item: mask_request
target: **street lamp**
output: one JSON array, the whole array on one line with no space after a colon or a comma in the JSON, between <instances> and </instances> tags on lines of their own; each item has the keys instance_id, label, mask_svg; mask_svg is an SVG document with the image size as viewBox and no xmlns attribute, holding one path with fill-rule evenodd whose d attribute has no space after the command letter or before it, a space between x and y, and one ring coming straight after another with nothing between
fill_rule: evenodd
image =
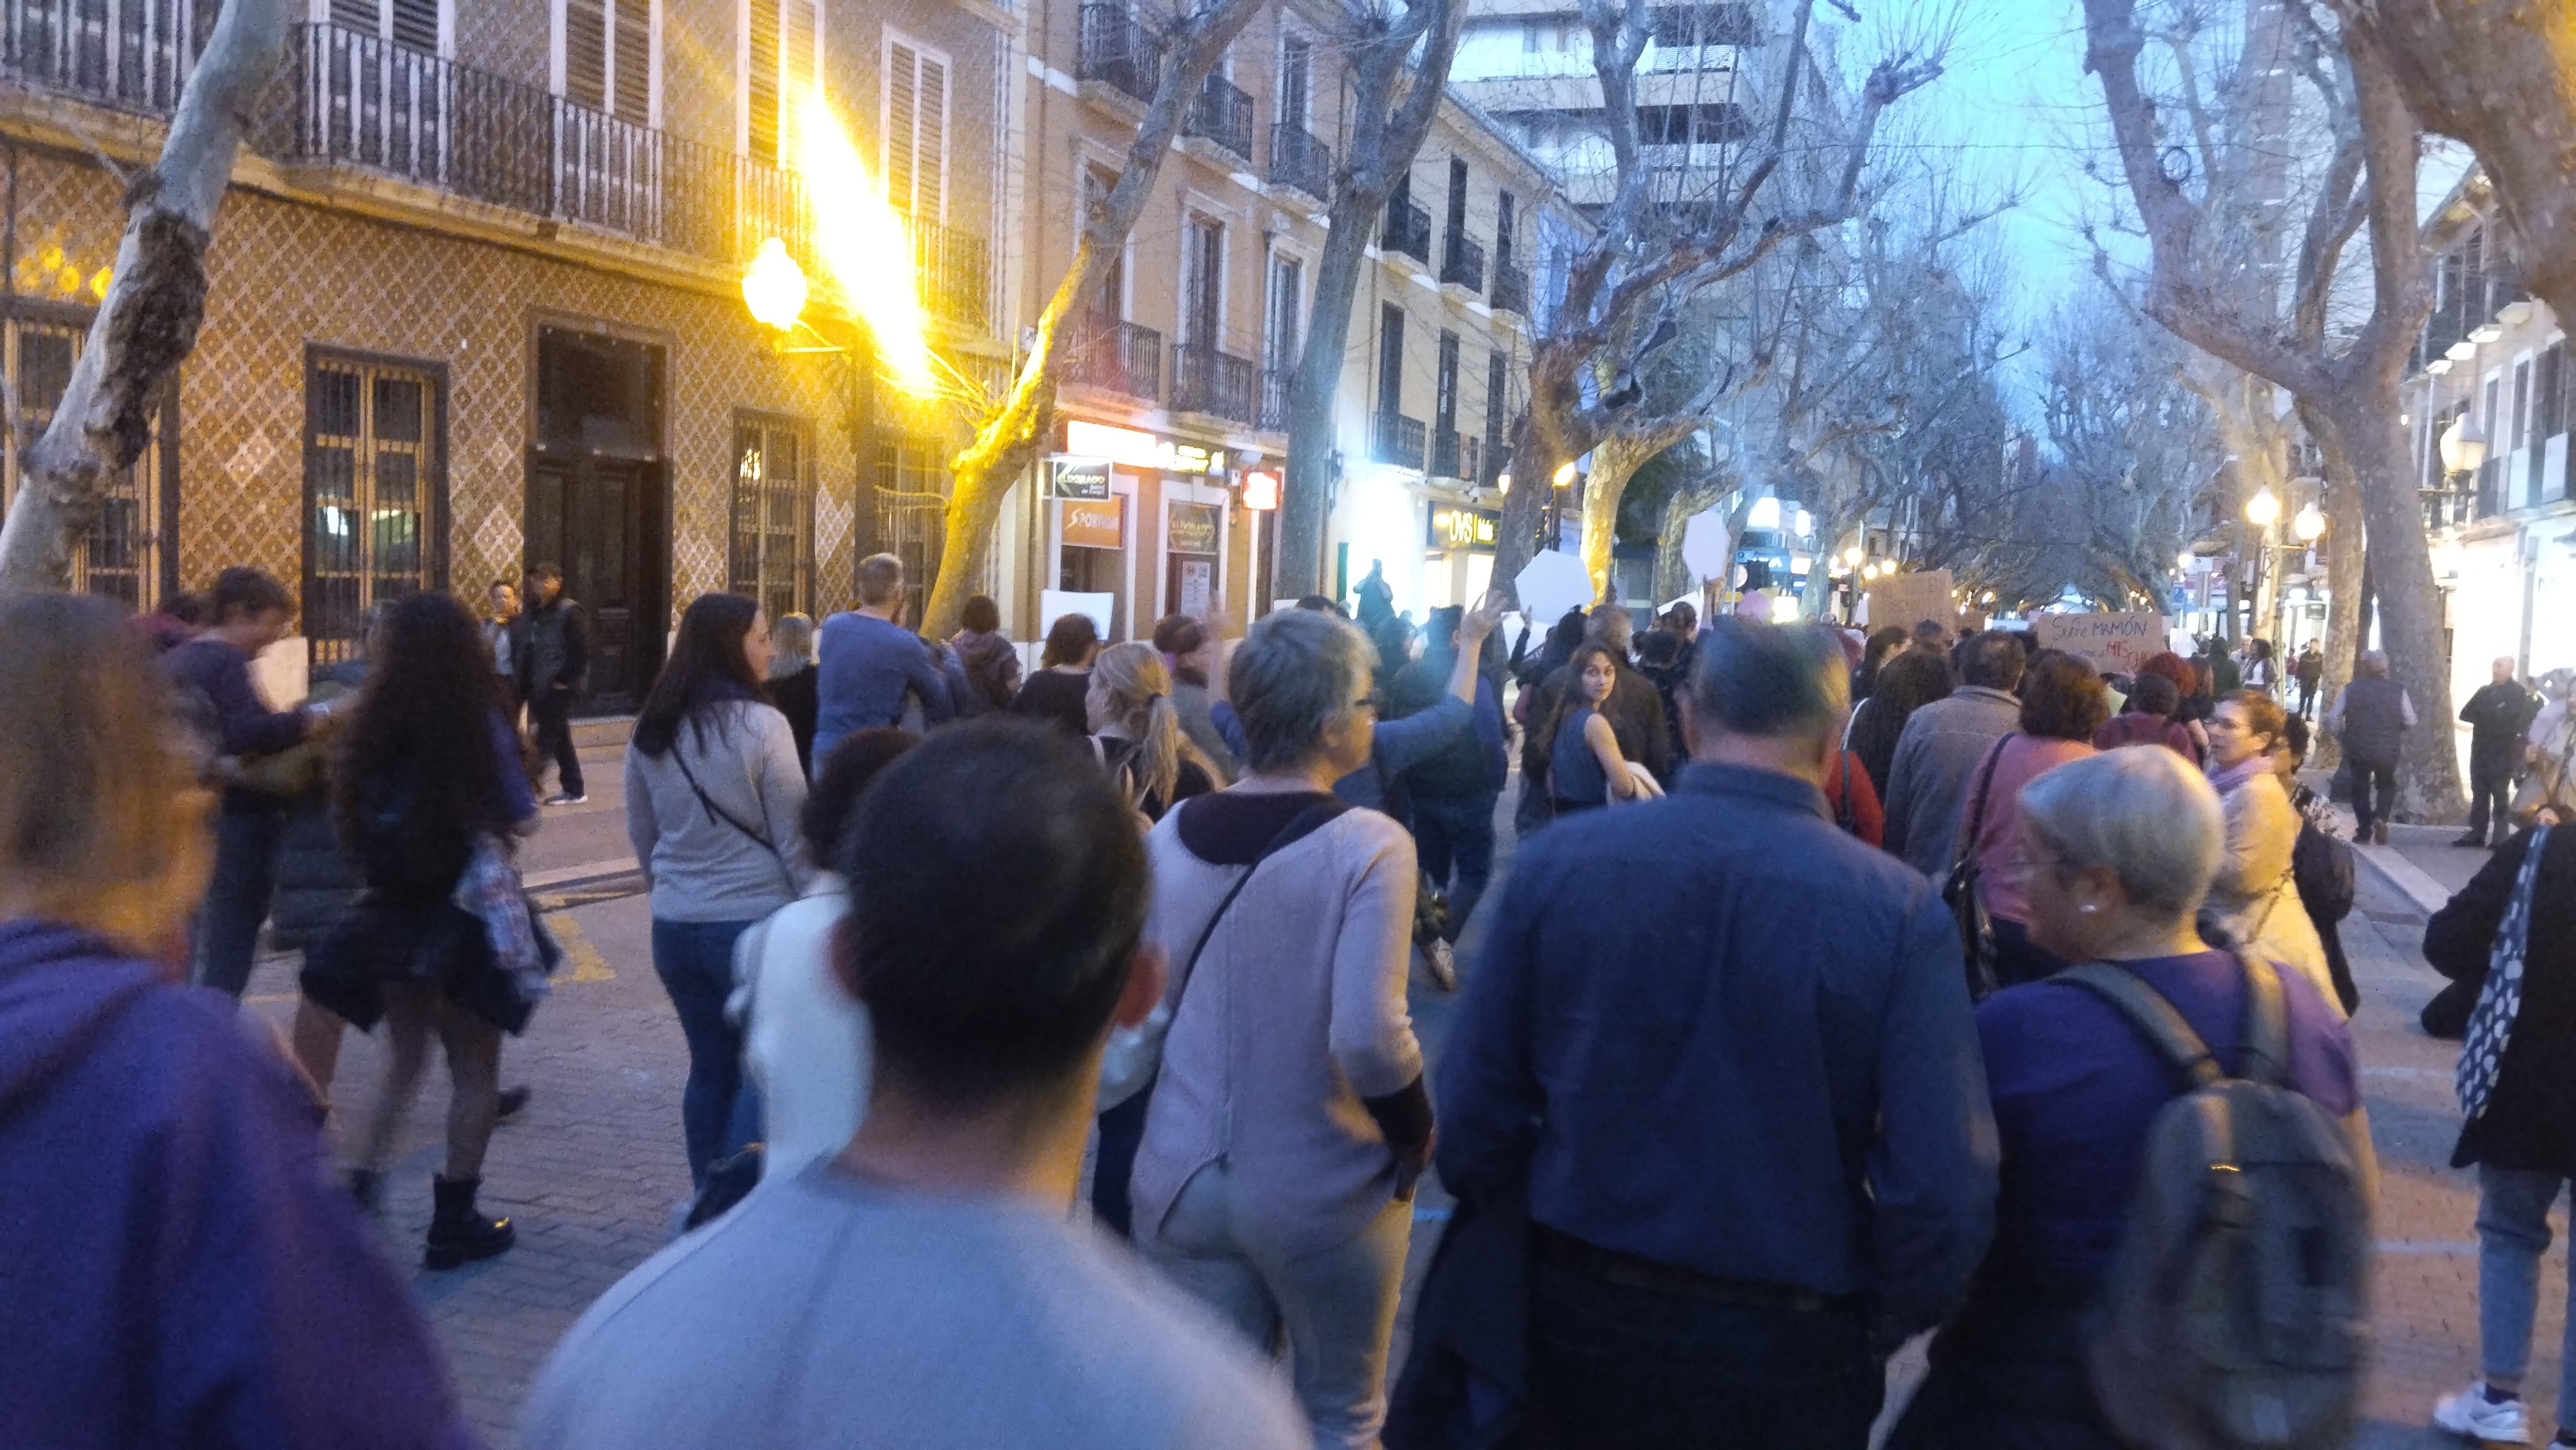
<instances>
[{"instance_id":1,"label":"street lamp","mask_svg":"<svg viewBox=\"0 0 2576 1450\"><path fill-rule=\"evenodd\" d=\"M1843 562L1847 568L1858 569L1863 562L1864 551L1861 545L1855 544L1846 549L1843 554Z\"/></svg>"},{"instance_id":2,"label":"street lamp","mask_svg":"<svg viewBox=\"0 0 2576 1450\"><path fill-rule=\"evenodd\" d=\"M741 284L746 305L755 320L783 334L796 329L810 291L801 267L787 251L781 239L773 237L764 242L745 271Z\"/></svg>"},{"instance_id":3,"label":"street lamp","mask_svg":"<svg viewBox=\"0 0 2576 1450\"><path fill-rule=\"evenodd\" d=\"M2246 518L2258 528L2268 530L2279 518L2281 503L2266 484L2245 504Z\"/></svg>"},{"instance_id":4,"label":"street lamp","mask_svg":"<svg viewBox=\"0 0 2576 1450\"><path fill-rule=\"evenodd\" d=\"M2478 424L2472 411L2463 411L2440 436L2439 447L2443 467L2448 474L2475 472L2485 460L2489 440Z\"/></svg>"},{"instance_id":5,"label":"street lamp","mask_svg":"<svg viewBox=\"0 0 2576 1450\"><path fill-rule=\"evenodd\" d=\"M2186 549L2177 554L2176 567L2178 572L2188 572L2196 556L2194 551Z\"/></svg>"},{"instance_id":6,"label":"street lamp","mask_svg":"<svg viewBox=\"0 0 2576 1450\"><path fill-rule=\"evenodd\" d=\"M2316 503L2312 501L2303 506L2292 522L2294 533L2303 543L2312 544L2326 531L2326 522Z\"/></svg>"}]
</instances>

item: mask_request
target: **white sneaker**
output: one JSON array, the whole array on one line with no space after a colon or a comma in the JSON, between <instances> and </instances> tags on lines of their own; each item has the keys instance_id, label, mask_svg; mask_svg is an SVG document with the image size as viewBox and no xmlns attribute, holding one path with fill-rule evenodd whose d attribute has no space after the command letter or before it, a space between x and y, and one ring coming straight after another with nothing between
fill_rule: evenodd
<instances>
[{"instance_id":1,"label":"white sneaker","mask_svg":"<svg viewBox=\"0 0 2576 1450\"><path fill-rule=\"evenodd\" d=\"M2525 1403L2518 1398L2500 1403L2489 1401L2483 1381L2472 1384L2467 1390L2437 1402L2432 1418L2435 1427L2480 1441L2509 1444L2529 1443Z\"/></svg>"}]
</instances>

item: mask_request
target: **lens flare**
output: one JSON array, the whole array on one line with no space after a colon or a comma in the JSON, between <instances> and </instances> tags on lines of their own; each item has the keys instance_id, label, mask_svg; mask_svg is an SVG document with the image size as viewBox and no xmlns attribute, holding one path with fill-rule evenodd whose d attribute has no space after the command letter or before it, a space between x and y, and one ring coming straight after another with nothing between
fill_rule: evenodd
<instances>
[{"instance_id":1,"label":"lens flare","mask_svg":"<svg viewBox=\"0 0 2576 1450\"><path fill-rule=\"evenodd\" d=\"M905 391L924 398L936 393L922 307L919 303L912 240L818 85L803 97L798 110L798 167L805 180L814 223L816 252L845 299L866 323L884 368Z\"/></svg>"}]
</instances>

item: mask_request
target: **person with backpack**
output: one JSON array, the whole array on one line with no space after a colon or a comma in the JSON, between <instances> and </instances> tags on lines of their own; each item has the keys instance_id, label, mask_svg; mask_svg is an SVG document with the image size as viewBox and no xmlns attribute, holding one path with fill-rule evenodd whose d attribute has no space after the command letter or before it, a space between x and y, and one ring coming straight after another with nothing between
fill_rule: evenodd
<instances>
[{"instance_id":1,"label":"person with backpack","mask_svg":"<svg viewBox=\"0 0 2576 1450\"><path fill-rule=\"evenodd\" d=\"M1975 883L1993 932L1993 971L2001 986L2036 980L2066 965L2064 961L2030 940L2027 904L2019 881L2028 868L2021 858L2018 798L2027 785L2070 762L2097 754L2091 740L2110 714L2105 690L2097 674L2081 656L2045 650L2031 659L2021 680L2018 729L1998 739L1972 783L1961 852L1974 857Z\"/></svg>"},{"instance_id":2,"label":"person with backpack","mask_svg":"<svg viewBox=\"0 0 2576 1450\"><path fill-rule=\"evenodd\" d=\"M972 595L963 605L960 630L949 639L949 647L963 673L968 688L954 700L960 718L1007 711L1018 688L1022 670L1017 648L1002 631L998 605L989 595Z\"/></svg>"},{"instance_id":3,"label":"person with backpack","mask_svg":"<svg viewBox=\"0 0 2576 1450\"><path fill-rule=\"evenodd\" d=\"M2361 997L2340 939L2340 922L2349 915L2356 901L2356 862L2349 846L2341 839L2331 803L2296 778L2309 754L2312 733L2304 716L2287 715L2282 747L2273 753L2273 769L2301 822L2293 854L2292 875L2299 898L2321 943L2334 992L2347 1017L2357 1008Z\"/></svg>"},{"instance_id":4,"label":"person with backpack","mask_svg":"<svg viewBox=\"0 0 2576 1450\"><path fill-rule=\"evenodd\" d=\"M2062 764L2022 788L2019 812L2031 933L2038 946L2078 965L2049 979L2003 989L1978 1006L1975 1023L2003 1157L1993 1239L1962 1308L1931 1342L1929 1373L1887 1443L1888 1450L2118 1450L2122 1446L2338 1446L2358 1409L2372 1170L2352 1045L2341 1017L2298 972L2210 948L2193 925L2222 853L2223 819L2215 788L2171 750L2116 750ZM2223 1114L2244 1145L2243 1230L2202 1222L2213 1159L2172 1148L2201 1111ZM2231 1430L2229 1397L2278 1392L2280 1434L2257 1439ZM2158 1046L2187 1035L2225 1083L2205 1090ZM2255 1157L2314 1175L2289 1182L2253 1169ZM2137 1271L2150 1264L2169 1274L2164 1293L2145 1293ZM2305 1249L2312 1258L2264 1272L2270 1256ZM2275 1336L2250 1346L2230 1338L2247 1325ZM2249 1024L2273 1052L2259 1061L2248 1043ZM2141 1030L2140 1010L2176 1032Z\"/></svg>"},{"instance_id":5,"label":"person with backpack","mask_svg":"<svg viewBox=\"0 0 2576 1450\"><path fill-rule=\"evenodd\" d=\"M2576 1171L2576 829L2543 825L2515 833L2427 924L2422 953L2435 970L2476 993L2456 1082L2466 1119L2450 1160L2452 1168L2476 1167L2478 1179L2480 1381L2436 1405L2432 1422L2444 1430L2493 1442L2524 1443L2529 1413L2521 1397L2539 1297L2542 1260L2551 1242L2550 1212ZM2562 1343L2553 1445L2576 1446L2576 1337Z\"/></svg>"},{"instance_id":6,"label":"person with backpack","mask_svg":"<svg viewBox=\"0 0 2576 1450\"><path fill-rule=\"evenodd\" d=\"M1182 732L1171 697L1172 682L1154 645L1133 640L1101 651L1090 670L1086 709L1092 751L1146 821L1158 821L1174 804L1219 789L1218 773Z\"/></svg>"},{"instance_id":7,"label":"person with backpack","mask_svg":"<svg viewBox=\"0 0 2576 1450\"><path fill-rule=\"evenodd\" d=\"M627 832L649 892L653 965L674 1006L688 1046L690 1066L681 1106L692 1183L703 1192L713 1167L757 1139L758 1095L742 1085L740 1029L726 1018L736 942L750 926L801 896L809 872L797 821L808 794L790 726L761 689L771 651L759 604L738 594L701 595L684 611L673 650L639 712L624 767Z\"/></svg>"},{"instance_id":8,"label":"person with backpack","mask_svg":"<svg viewBox=\"0 0 2576 1450\"><path fill-rule=\"evenodd\" d=\"M1175 613L1158 622L1153 632L1153 646L1160 653L1173 681L1172 699L1184 735L1220 773L1219 786L1240 773L1241 765L1216 718L1217 701L1212 693L1211 674L1219 650L1214 631L1195 617Z\"/></svg>"}]
</instances>

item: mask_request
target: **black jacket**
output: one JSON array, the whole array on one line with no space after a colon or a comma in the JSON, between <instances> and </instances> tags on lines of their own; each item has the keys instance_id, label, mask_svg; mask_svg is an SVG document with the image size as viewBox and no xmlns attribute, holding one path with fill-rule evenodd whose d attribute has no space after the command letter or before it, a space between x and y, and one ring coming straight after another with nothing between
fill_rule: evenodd
<instances>
[{"instance_id":1,"label":"black jacket","mask_svg":"<svg viewBox=\"0 0 2576 1450\"><path fill-rule=\"evenodd\" d=\"M2518 761L2520 741L2538 710L2538 701L2519 683L2493 681L2475 691L2458 715L2460 720L2473 726L2471 754L2474 760L2486 765L2510 765Z\"/></svg>"},{"instance_id":2,"label":"black jacket","mask_svg":"<svg viewBox=\"0 0 2576 1450\"><path fill-rule=\"evenodd\" d=\"M2453 1166L2483 1165L2576 1175L2576 829L2552 830L2538 875L2524 969L2522 1001L2486 1111L2464 1127L2453 1156ZM2534 832L2526 828L2493 853L2474 878L2428 921L2423 950L2427 961L2444 976L2463 982L2481 981L2487 972L2496 934Z\"/></svg>"},{"instance_id":3,"label":"black jacket","mask_svg":"<svg viewBox=\"0 0 2576 1450\"><path fill-rule=\"evenodd\" d=\"M1610 720L1623 759L1643 764L1660 781L1668 779L1674 767L1671 730L1666 721L1663 698L1653 682L1624 660L1617 662L1617 676L1602 713ZM1525 779L1543 779L1548 769L1549 724L1571 680L1571 666L1559 667L1538 684L1525 723L1522 765Z\"/></svg>"},{"instance_id":4,"label":"black jacket","mask_svg":"<svg viewBox=\"0 0 2576 1450\"><path fill-rule=\"evenodd\" d=\"M514 653L520 697L533 700L549 687L559 686L577 693L586 688L588 661L587 623L580 604L567 596L558 596L552 603L531 608L517 621Z\"/></svg>"}]
</instances>

